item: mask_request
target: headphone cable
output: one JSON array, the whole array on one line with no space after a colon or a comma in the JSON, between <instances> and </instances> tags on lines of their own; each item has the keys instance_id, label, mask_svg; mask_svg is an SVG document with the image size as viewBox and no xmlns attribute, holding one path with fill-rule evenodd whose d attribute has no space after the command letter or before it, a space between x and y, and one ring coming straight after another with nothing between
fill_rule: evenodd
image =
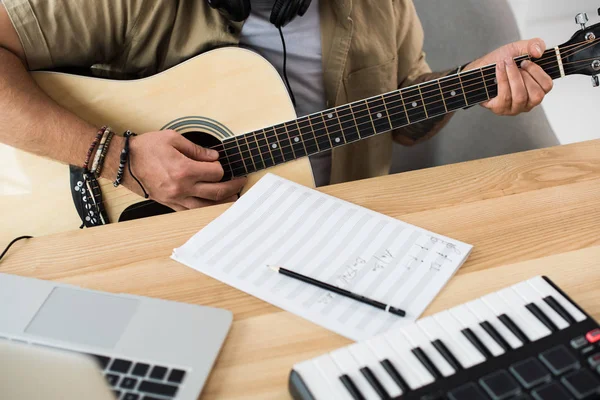
<instances>
[{"instance_id":1,"label":"headphone cable","mask_svg":"<svg viewBox=\"0 0 600 400\"><path fill-rule=\"evenodd\" d=\"M281 27L278 27L278 28L282 42L283 50L283 71L284 79L288 89L289 94L293 104L295 108L296 106L296 101L290 84L287 75L287 53L286 46L284 38Z\"/></svg>"}]
</instances>

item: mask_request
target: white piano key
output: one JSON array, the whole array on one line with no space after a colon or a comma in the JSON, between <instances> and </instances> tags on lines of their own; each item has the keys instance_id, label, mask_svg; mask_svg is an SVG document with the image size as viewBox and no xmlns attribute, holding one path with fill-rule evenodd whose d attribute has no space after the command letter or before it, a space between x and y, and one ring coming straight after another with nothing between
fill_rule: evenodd
<instances>
[{"instance_id":1,"label":"white piano key","mask_svg":"<svg viewBox=\"0 0 600 400\"><path fill-rule=\"evenodd\" d=\"M314 364L317 369L326 380L329 385L330 389L335 395L335 399L348 400L353 400L352 396L345 387L339 378L343 374L337 366L329 354L325 354L314 359Z\"/></svg>"},{"instance_id":2,"label":"white piano key","mask_svg":"<svg viewBox=\"0 0 600 400\"><path fill-rule=\"evenodd\" d=\"M490 323L509 345L514 349L521 347L524 344L511 332L506 327L497 317L495 313L480 299L479 299L466 303L466 304L470 311L482 322L486 321Z\"/></svg>"},{"instance_id":3,"label":"white piano key","mask_svg":"<svg viewBox=\"0 0 600 400\"><path fill-rule=\"evenodd\" d=\"M493 356L498 356L504 354L503 348L479 325L479 321L475 315L471 312L467 306L463 304L449 310L452 315L459 321L464 328L469 328L487 348Z\"/></svg>"},{"instance_id":4,"label":"white piano key","mask_svg":"<svg viewBox=\"0 0 600 400\"><path fill-rule=\"evenodd\" d=\"M568 300L563 296L547 282L540 276L538 276L527 281L535 290L539 292L542 297L550 296L554 297L559 304L578 322L580 322L586 319L586 316L576 307Z\"/></svg>"},{"instance_id":5,"label":"white piano key","mask_svg":"<svg viewBox=\"0 0 600 400\"><path fill-rule=\"evenodd\" d=\"M495 292L482 297L482 301L488 305L495 313L498 316L505 314L514 322L527 337L532 342L537 340L541 337L538 331L517 311L517 306L512 307L500 296L498 292Z\"/></svg>"},{"instance_id":6,"label":"white piano key","mask_svg":"<svg viewBox=\"0 0 600 400\"><path fill-rule=\"evenodd\" d=\"M462 363L464 368L469 368L475 365L485 362L485 358L483 354L481 354L461 332L462 326L452 315L449 311L444 311L434 315L434 318L444 329L452 339L460 348L468 358L471 361L467 364Z\"/></svg>"},{"instance_id":7,"label":"white piano key","mask_svg":"<svg viewBox=\"0 0 600 400\"><path fill-rule=\"evenodd\" d=\"M569 325L569 323L557 313L543 300L543 296L538 292L529 284L526 282L521 282L513 286L513 289L524 299L527 304L532 303L538 306L551 321L561 330L567 328Z\"/></svg>"},{"instance_id":8,"label":"white piano key","mask_svg":"<svg viewBox=\"0 0 600 400\"><path fill-rule=\"evenodd\" d=\"M461 348L459 344L454 341L452 335L448 332L449 328L447 327L442 328L436 319L432 316L419 319L416 324L426 333L430 341L441 340L448 349L457 360L463 368L467 368L473 365L473 362L465 349Z\"/></svg>"},{"instance_id":9,"label":"white piano key","mask_svg":"<svg viewBox=\"0 0 600 400\"><path fill-rule=\"evenodd\" d=\"M412 324L404 327L400 330L407 338L414 347L420 347L445 378L452 375L456 372L433 346L427 336L417 324Z\"/></svg>"},{"instance_id":10,"label":"white piano key","mask_svg":"<svg viewBox=\"0 0 600 400\"><path fill-rule=\"evenodd\" d=\"M526 304L522 297L517 294L516 291L510 287L501 290L497 293L509 306L512 312L520 317L527 326L527 329L530 329L534 335L530 340L535 341L547 336L551 335L552 332L533 314L526 308Z\"/></svg>"},{"instance_id":11,"label":"white piano key","mask_svg":"<svg viewBox=\"0 0 600 400\"><path fill-rule=\"evenodd\" d=\"M318 399L323 398L323 399L336 398L336 394L332 390L324 375L319 370L312 359L295 365L294 370L299 373L303 381L306 385L313 396Z\"/></svg>"},{"instance_id":12,"label":"white piano key","mask_svg":"<svg viewBox=\"0 0 600 400\"><path fill-rule=\"evenodd\" d=\"M390 396L394 397L399 396L402 392L399 386L394 381L390 375L385 370L372 350L363 343L357 343L349 346L348 349L355 358L361 367L368 367L377 379L386 390Z\"/></svg>"},{"instance_id":13,"label":"white piano key","mask_svg":"<svg viewBox=\"0 0 600 400\"><path fill-rule=\"evenodd\" d=\"M349 351L347 347L338 349L330 353L331 356L342 373L348 375L364 397L368 400L380 400L378 395L360 371L361 366L357 362Z\"/></svg>"},{"instance_id":14,"label":"white piano key","mask_svg":"<svg viewBox=\"0 0 600 400\"><path fill-rule=\"evenodd\" d=\"M397 328L384 334L383 337L385 341L393 350L393 359L391 360L396 368L402 375L413 390L426 385L433 383L435 379L411 351L413 347L408 340Z\"/></svg>"}]
</instances>

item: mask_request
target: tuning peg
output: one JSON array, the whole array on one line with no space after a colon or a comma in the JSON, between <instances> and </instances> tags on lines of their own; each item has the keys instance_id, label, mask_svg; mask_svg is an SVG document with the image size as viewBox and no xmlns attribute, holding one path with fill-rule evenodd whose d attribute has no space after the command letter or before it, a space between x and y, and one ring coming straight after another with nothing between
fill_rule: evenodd
<instances>
[{"instance_id":1,"label":"tuning peg","mask_svg":"<svg viewBox=\"0 0 600 400\"><path fill-rule=\"evenodd\" d=\"M576 23L580 25L582 30L585 30L586 28L586 24L589 20L587 13L580 13L576 15L575 19Z\"/></svg>"},{"instance_id":2,"label":"tuning peg","mask_svg":"<svg viewBox=\"0 0 600 400\"><path fill-rule=\"evenodd\" d=\"M600 85L600 80L598 76L599 75L595 75L593 76L592 77L592 83L593 87L599 87Z\"/></svg>"}]
</instances>

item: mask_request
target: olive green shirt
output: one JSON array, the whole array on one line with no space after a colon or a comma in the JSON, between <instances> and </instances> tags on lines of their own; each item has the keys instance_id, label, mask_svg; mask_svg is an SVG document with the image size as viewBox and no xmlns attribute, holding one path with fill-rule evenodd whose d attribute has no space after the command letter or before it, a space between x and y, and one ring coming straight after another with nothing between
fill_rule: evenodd
<instances>
[{"instance_id":1,"label":"olive green shirt","mask_svg":"<svg viewBox=\"0 0 600 400\"><path fill-rule=\"evenodd\" d=\"M51 69L62 67L91 67L100 73L110 76L144 77L163 71L199 54L217 47L237 45L242 23L231 23L202 0L6 0L2 1L22 43L30 70ZM422 81L422 77L430 71L423 50L423 30L411 0L324 0L320 2L323 76L327 107L331 107L384 93ZM406 131L399 130L333 149L331 183L335 183L389 174L392 152L392 137L404 144L411 144L415 142Z\"/></svg>"}]
</instances>

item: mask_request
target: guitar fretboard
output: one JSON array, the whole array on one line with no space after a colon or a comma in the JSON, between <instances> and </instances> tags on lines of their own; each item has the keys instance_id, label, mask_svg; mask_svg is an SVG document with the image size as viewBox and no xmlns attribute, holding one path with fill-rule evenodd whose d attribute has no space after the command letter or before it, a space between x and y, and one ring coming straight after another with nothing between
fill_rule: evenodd
<instances>
[{"instance_id":1,"label":"guitar fretboard","mask_svg":"<svg viewBox=\"0 0 600 400\"><path fill-rule=\"evenodd\" d=\"M219 150L226 174L233 177L242 176L303 157L325 151L399 128L414 124L484 102L496 97L498 90L494 64L486 67L456 74L326 110L276 125L227 139ZM554 49L545 52L537 62L554 80L561 76L558 60ZM522 56L514 59L518 64L530 56Z\"/></svg>"}]
</instances>

